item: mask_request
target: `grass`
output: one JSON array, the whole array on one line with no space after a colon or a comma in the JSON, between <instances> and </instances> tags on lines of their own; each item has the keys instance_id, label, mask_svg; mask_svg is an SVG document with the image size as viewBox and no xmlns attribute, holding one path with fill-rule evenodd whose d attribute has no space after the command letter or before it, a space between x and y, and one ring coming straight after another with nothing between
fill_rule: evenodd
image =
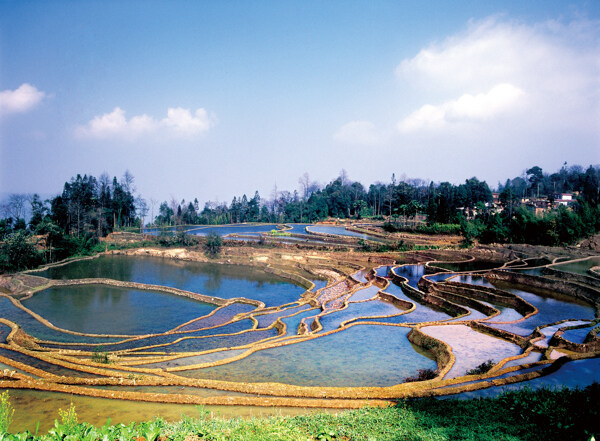
<instances>
[{"instance_id":1,"label":"grass","mask_svg":"<svg viewBox=\"0 0 600 441\"><path fill-rule=\"evenodd\" d=\"M194 418L184 417L178 422L168 423L161 419L140 423L111 425L109 420L105 426L99 428L79 422L73 405L66 411L59 411L61 417L46 435L31 434L27 432L16 434L0 433L0 441L27 440L75 440L92 441L107 440L184 441L270 441L274 440L289 441L430 441L475 440L479 441L516 440L574 440L589 441L594 436L600 440L600 385L596 383L584 389L536 390L523 389L504 393L494 398L466 400L440 400L432 398L404 401L391 408L366 408L331 414L322 413L301 416L240 419L215 418L204 408L198 407L199 415ZM4 402L11 408L6 392Z\"/></svg>"}]
</instances>

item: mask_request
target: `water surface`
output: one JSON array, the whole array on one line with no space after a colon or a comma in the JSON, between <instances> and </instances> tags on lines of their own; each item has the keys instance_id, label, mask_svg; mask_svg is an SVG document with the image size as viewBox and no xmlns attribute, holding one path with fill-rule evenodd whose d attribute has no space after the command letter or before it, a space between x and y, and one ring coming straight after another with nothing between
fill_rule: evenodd
<instances>
[{"instance_id":1,"label":"water surface","mask_svg":"<svg viewBox=\"0 0 600 441\"><path fill-rule=\"evenodd\" d=\"M305 290L288 279L248 266L200 262L191 262L147 256L104 255L96 259L73 262L67 265L50 268L35 275L56 279L105 278L166 286L222 298L244 297L262 301L268 306L275 306L296 301Z\"/></svg>"},{"instance_id":2,"label":"water surface","mask_svg":"<svg viewBox=\"0 0 600 441\"><path fill-rule=\"evenodd\" d=\"M400 383L407 377L416 373L417 369L428 368L435 369L436 363L415 350L406 337L410 329L406 328L375 326L355 326L341 332L288 346L259 351L242 360L222 366L193 371L186 375L201 378L209 378L221 380L249 382L274 382L306 386L389 386Z\"/></svg>"}]
</instances>

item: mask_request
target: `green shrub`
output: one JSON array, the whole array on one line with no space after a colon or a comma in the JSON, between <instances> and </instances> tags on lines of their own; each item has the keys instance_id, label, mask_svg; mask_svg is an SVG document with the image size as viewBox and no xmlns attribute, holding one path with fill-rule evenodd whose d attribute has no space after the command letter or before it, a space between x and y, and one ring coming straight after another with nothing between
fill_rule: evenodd
<instances>
[{"instance_id":1,"label":"green shrub","mask_svg":"<svg viewBox=\"0 0 600 441\"><path fill-rule=\"evenodd\" d=\"M99 347L94 349L91 359L91 361L96 363L109 364L109 359L108 354L105 350L104 352L102 347Z\"/></svg>"},{"instance_id":2,"label":"green shrub","mask_svg":"<svg viewBox=\"0 0 600 441\"><path fill-rule=\"evenodd\" d=\"M405 378L404 382L415 382L429 380L436 378L438 374L438 370L432 369L426 368L428 369L419 369L417 373L413 376L407 377Z\"/></svg>"},{"instance_id":3,"label":"green shrub","mask_svg":"<svg viewBox=\"0 0 600 441\"><path fill-rule=\"evenodd\" d=\"M484 374L490 371L495 365L495 363L491 359L482 363L475 368L467 371L467 375L479 375Z\"/></svg>"},{"instance_id":4,"label":"green shrub","mask_svg":"<svg viewBox=\"0 0 600 441\"><path fill-rule=\"evenodd\" d=\"M204 244L205 254L209 257L215 257L220 254L223 242L221 236L215 232L211 232L206 236Z\"/></svg>"}]
</instances>

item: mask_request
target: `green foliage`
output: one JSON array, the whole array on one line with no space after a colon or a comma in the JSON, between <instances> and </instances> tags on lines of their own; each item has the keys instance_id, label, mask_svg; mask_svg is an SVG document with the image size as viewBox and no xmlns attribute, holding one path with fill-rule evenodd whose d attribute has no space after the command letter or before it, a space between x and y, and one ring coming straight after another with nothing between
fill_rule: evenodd
<instances>
[{"instance_id":1,"label":"green foliage","mask_svg":"<svg viewBox=\"0 0 600 441\"><path fill-rule=\"evenodd\" d=\"M421 225L414 227L405 227L401 225L397 225L392 223L386 222L383 227L384 230L390 232L414 232L422 234L429 234L433 235L444 234L450 234L454 235L462 233L460 224L450 224L436 223Z\"/></svg>"},{"instance_id":2,"label":"green foliage","mask_svg":"<svg viewBox=\"0 0 600 441\"><path fill-rule=\"evenodd\" d=\"M62 428L64 428L65 433L72 433L78 424L78 417L75 406L73 402L71 402L68 410L59 409L58 413L61 419L62 424ZM57 424L54 425L57 426Z\"/></svg>"},{"instance_id":3,"label":"green foliage","mask_svg":"<svg viewBox=\"0 0 600 441\"><path fill-rule=\"evenodd\" d=\"M205 238L204 245L205 254L209 257L213 258L219 255L221 251L222 245L222 239L220 235L214 232L210 232Z\"/></svg>"},{"instance_id":4,"label":"green foliage","mask_svg":"<svg viewBox=\"0 0 600 441\"><path fill-rule=\"evenodd\" d=\"M108 352L104 351L102 346L95 348L91 357L91 361L97 363L107 364L110 362L108 354Z\"/></svg>"},{"instance_id":5,"label":"green foliage","mask_svg":"<svg viewBox=\"0 0 600 441\"><path fill-rule=\"evenodd\" d=\"M323 427L321 428L320 428L317 435L316 434L316 439L322 441L333 441L337 438L335 430L334 430L330 428Z\"/></svg>"},{"instance_id":6,"label":"green foliage","mask_svg":"<svg viewBox=\"0 0 600 441\"><path fill-rule=\"evenodd\" d=\"M109 420L104 426L97 428L85 423L79 423L73 403L67 411L59 410L60 418L46 436L39 436L26 432L12 435L0 432L0 441L10 440L103 441L144 439L148 441L166 440L173 441L198 440L280 441L339 440L366 441L426 440L509 441L542 439L552 441L588 440L600 434L600 386L596 383L584 389L536 390L524 389L503 393L497 397L470 400L426 398L402 401L396 407L382 408L364 408L338 413L318 413L285 418L279 417L240 419L224 419L216 416L203 407L199 407L200 414L198 418L183 417L179 422L167 423L161 419L139 423L111 425Z\"/></svg>"},{"instance_id":7,"label":"green foliage","mask_svg":"<svg viewBox=\"0 0 600 441\"><path fill-rule=\"evenodd\" d=\"M0 245L0 271L17 271L35 267L41 263L42 259L40 254L30 240L31 236L24 230L19 230L9 234Z\"/></svg>"},{"instance_id":8,"label":"green foliage","mask_svg":"<svg viewBox=\"0 0 600 441\"><path fill-rule=\"evenodd\" d=\"M475 368L471 369L466 372L467 375L479 375L484 374L490 371L495 365L495 363L491 359L482 363Z\"/></svg>"},{"instance_id":9,"label":"green foliage","mask_svg":"<svg viewBox=\"0 0 600 441\"><path fill-rule=\"evenodd\" d=\"M10 425L14 414L14 409L10 401L10 397L8 391L4 391L0 396L0 434L7 432Z\"/></svg>"},{"instance_id":10,"label":"green foliage","mask_svg":"<svg viewBox=\"0 0 600 441\"><path fill-rule=\"evenodd\" d=\"M426 368L428 369L419 369L415 375L414 376L406 377L404 381L405 382L415 382L429 380L436 378L438 374L438 370L432 369Z\"/></svg>"}]
</instances>

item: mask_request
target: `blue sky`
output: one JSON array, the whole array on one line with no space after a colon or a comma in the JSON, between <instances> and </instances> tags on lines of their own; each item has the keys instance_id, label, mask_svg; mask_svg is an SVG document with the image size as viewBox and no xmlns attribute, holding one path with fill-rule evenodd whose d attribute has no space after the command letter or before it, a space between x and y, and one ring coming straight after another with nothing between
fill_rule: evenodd
<instances>
[{"instance_id":1,"label":"blue sky","mask_svg":"<svg viewBox=\"0 0 600 441\"><path fill-rule=\"evenodd\" d=\"M326 183L345 169L350 177L365 184L403 177L459 183L474 175L495 186L499 180L518 175L533 164L553 172L564 164L600 164L600 1L497 1L493 2L301 1L0 1L0 193L59 193L64 182L77 173L122 175L127 168L135 177L138 194L149 200L189 199L230 201L234 195L259 193L267 198L274 188L294 191L302 174L308 172L313 180Z\"/></svg>"}]
</instances>

